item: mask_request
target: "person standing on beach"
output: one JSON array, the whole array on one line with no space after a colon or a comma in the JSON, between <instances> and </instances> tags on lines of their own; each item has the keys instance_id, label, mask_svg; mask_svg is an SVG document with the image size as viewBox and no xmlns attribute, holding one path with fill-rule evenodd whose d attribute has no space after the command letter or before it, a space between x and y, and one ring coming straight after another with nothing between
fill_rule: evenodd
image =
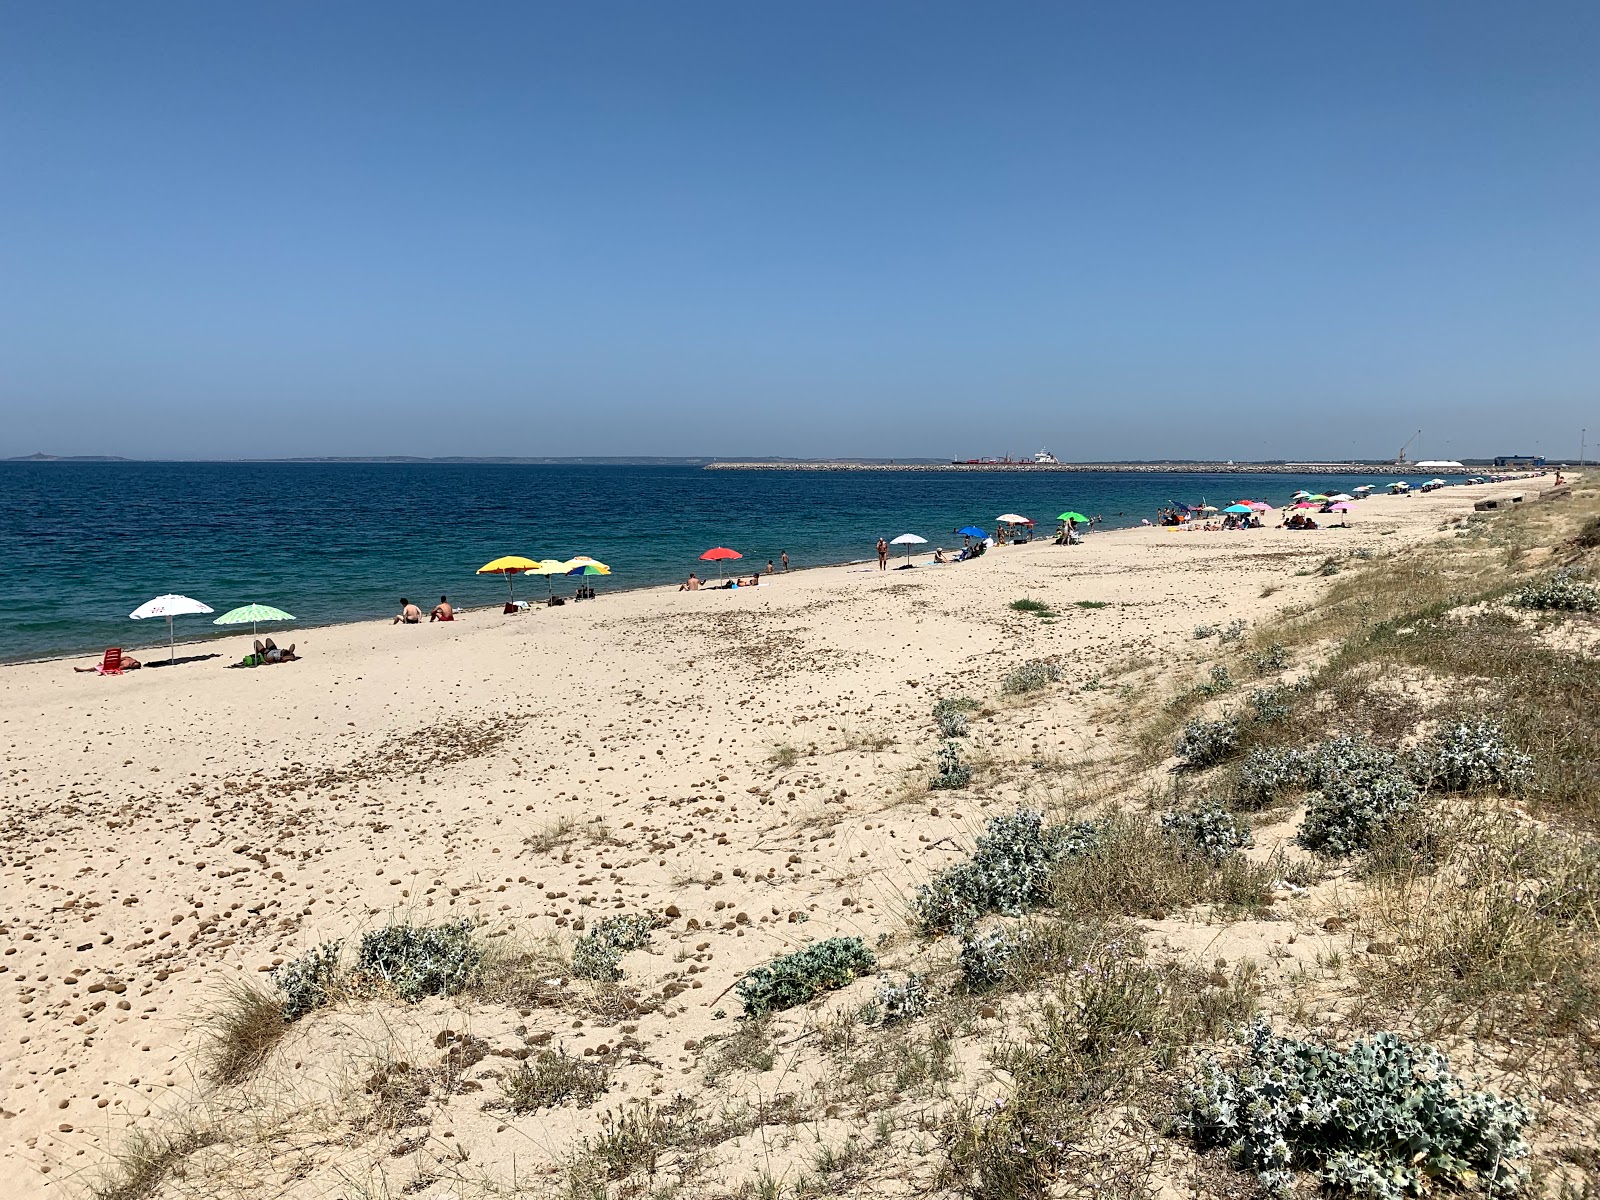
<instances>
[{"instance_id":1,"label":"person standing on beach","mask_svg":"<svg viewBox=\"0 0 1600 1200\"><path fill-rule=\"evenodd\" d=\"M886 571L888 558L889 548L887 543L880 535L876 547L879 565L881 571Z\"/></svg>"},{"instance_id":2,"label":"person standing on beach","mask_svg":"<svg viewBox=\"0 0 1600 1200\"><path fill-rule=\"evenodd\" d=\"M780 554L780 560L783 572L787 572L789 568L789 557L785 551Z\"/></svg>"}]
</instances>

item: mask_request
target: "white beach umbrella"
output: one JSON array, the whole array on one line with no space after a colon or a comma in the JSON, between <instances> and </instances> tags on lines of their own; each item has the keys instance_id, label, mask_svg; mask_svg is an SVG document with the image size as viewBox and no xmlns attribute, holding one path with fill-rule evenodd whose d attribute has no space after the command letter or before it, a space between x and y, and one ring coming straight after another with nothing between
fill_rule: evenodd
<instances>
[{"instance_id":1,"label":"white beach umbrella","mask_svg":"<svg viewBox=\"0 0 1600 1200\"><path fill-rule=\"evenodd\" d=\"M144 619L156 617L165 617L169 625L169 663L173 661L175 650L175 635L173 631L173 618L178 615L207 614L214 612L212 608L192 598L175 594L166 594L150 600L129 614L131 619Z\"/></svg>"},{"instance_id":2,"label":"white beach umbrella","mask_svg":"<svg viewBox=\"0 0 1600 1200\"><path fill-rule=\"evenodd\" d=\"M910 533L904 533L891 540L891 545L905 545L907 549L907 562L909 565L911 552L910 547L917 544L926 544L926 538Z\"/></svg>"},{"instance_id":3,"label":"white beach umbrella","mask_svg":"<svg viewBox=\"0 0 1600 1200\"><path fill-rule=\"evenodd\" d=\"M998 516L997 521L1001 523L1012 524L1030 524L1034 523L1028 517L1013 513L1009 513Z\"/></svg>"}]
</instances>

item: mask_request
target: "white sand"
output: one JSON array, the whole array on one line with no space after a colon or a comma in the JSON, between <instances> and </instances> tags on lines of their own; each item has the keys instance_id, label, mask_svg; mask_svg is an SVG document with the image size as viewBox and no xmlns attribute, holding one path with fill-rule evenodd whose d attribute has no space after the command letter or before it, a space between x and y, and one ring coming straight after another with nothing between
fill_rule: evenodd
<instances>
[{"instance_id":1,"label":"white sand","mask_svg":"<svg viewBox=\"0 0 1600 1200\"><path fill-rule=\"evenodd\" d=\"M1359 503L1347 531L1212 533L1143 529L1094 534L1083 547L1001 547L975 563L882 574L870 566L797 572L739 592L649 590L513 617L478 611L451 625L349 625L292 633L305 661L253 670L223 670L248 650L249 637L207 645L223 658L109 678L72 673L67 662L0 667L5 949L0 965L0 1193L23 1198L106 1160L134 1119L206 1103L191 1024L226 978L260 980L269 965L398 916L478 915L529 941L573 916L679 907L682 917L626 963L630 982L656 988L686 968L671 952L710 943L681 998L640 1022L647 1062L618 1071L636 1093L676 1083L686 1041L723 1029L712 1001L751 966L820 936L900 930L900 900L982 822L1026 795L1028 761L1084 758L1106 744L1091 715L1106 696L1076 686L1134 654L1183 668L1198 621L1269 623L1280 606L1311 601L1324 581L1294 572L1358 547L1387 549L1427 537L1482 495L1538 492L1533 480ZM1038 655L1061 655L1069 681L975 731L971 750L1015 767L987 793L907 798L906 771L925 768L937 743L928 708L938 695L993 697L1007 668ZM485 1170L532 1153L528 1130L462 1114L456 1128ZM535 854L523 839L561 819L604 822L612 840ZM1024 594L1058 607L1054 624L1006 608ZM778 771L766 762L777 743L798 748L797 765ZM561 1019L556 1040L580 1052L586 1032ZM520 1021L479 1016L486 1037ZM716 931L684 935L689 917Z\"/></svg>"}]
</instances>

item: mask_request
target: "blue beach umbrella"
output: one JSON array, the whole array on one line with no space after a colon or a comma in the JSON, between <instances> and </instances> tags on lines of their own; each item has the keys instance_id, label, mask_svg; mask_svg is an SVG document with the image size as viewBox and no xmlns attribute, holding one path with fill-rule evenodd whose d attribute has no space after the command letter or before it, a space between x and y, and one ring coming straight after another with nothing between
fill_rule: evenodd
<instances>
[{"instance_id":1,"label":"blue beach umbrella","mask_svg":"<svg viewBox=\"0 0 1600 1200\"><path fill-rule=\"evenodd\" d=\"M987 531L981 528L971 525L961 528L955 531L958 535L983 539L988 537Z\"/></svg>"},{"instance_id":2,"label":"blue beach umbrella","mask_svg":"<svg viewBox=\"0 0 1600 1200\"><path fill-rule=\"evenodd\" d=\"M1247 514L1254 511L1249 506L1242 504L1233 504L1221 510L1227 513L1242 514Z\"/></svg>"}]
</instances>

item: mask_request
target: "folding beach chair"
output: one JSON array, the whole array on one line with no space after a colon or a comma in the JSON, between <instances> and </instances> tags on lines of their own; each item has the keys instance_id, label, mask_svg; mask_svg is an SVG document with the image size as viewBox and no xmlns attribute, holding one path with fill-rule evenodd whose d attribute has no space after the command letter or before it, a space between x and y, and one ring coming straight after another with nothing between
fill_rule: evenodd
<instances>
[{"instance_id":1,"label":"folding beach chair","mask_svg":"<svg viewBox=\"0 0 1600 1200\"><path fill-rule=\"evenodd\" d=\"M123 675L122 662L122 652L120 648L109 648L105 650L103 659L96 669L100 675Z\"/></svg>"}]
</instances>

